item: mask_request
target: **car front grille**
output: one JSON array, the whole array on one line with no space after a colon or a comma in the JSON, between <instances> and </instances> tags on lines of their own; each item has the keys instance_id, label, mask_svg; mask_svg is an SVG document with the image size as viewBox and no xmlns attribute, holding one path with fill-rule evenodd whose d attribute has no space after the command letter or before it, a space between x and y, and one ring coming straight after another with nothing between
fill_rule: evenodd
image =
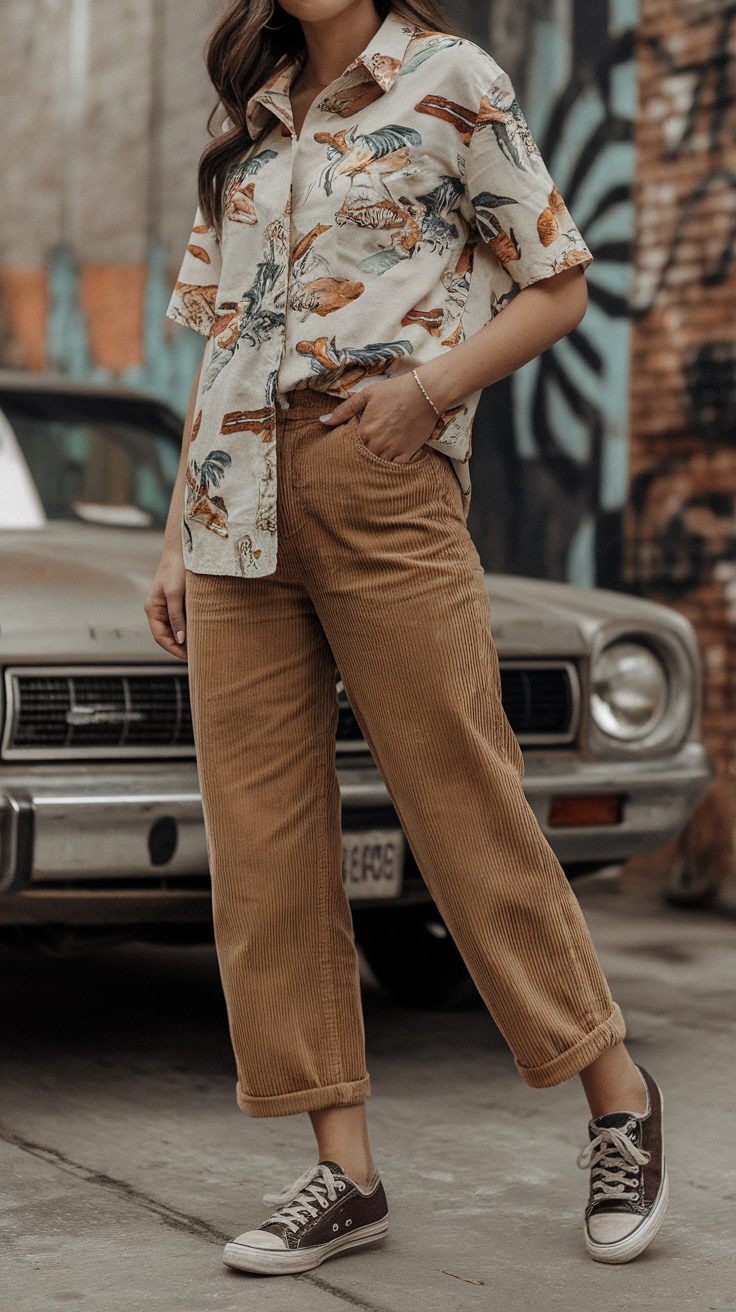
<instances>
[{"instance_id":1,"label":"car front grille","mask_svg":"<svg viewBox=\"0 0 736 1312\"><path fill-rule=\"evenodd\" d=\"M4 759L84 759L157 756L193 756L194 744L186 670L155 667L59 668L52 673L45 669L18 668L6 671L6 728L2 749Z\"/></svg>"},{"instance_id":2,"label":"car front grille","mask_svg":"<svg viewBox=\"0 0 736 1312\"><path fill-rule=\"evenodd\" d=\"M527 747L564 747L575 743L580 725L580 683L576 663L565 660L524 660L502 659L500 663L502 703L512 728L520 744ZM338 754L367 750L360 728L351 709L341 681L338 685L339 717L337 736Z\"/></svg>"},{"instance_id":3,"label":"car front grille","mask_svg":"<svg viewBox=\"0 0 736 1312\"><path fill-rule=\"evenodd\" d=\"M503 706L511 726L521 745L564 745L574 741L579 725L580 695L577 669L572 662L524 662L500 661L500 671Z\"/></svg>"},{"instance_id":4,"label":"car front grille","mask_svg":"<svg viewBox=\"0 0 736 1312\"><path fill-rule=\"evenodd\" d=\"M194 743L186 669L163 667L95 667L43 668L19 667L5 671L6 708L5 727L1 755L6 760L100 759L194 756ZM501 660L502 705L522 747L565 746L575 742L580 721L580 688L577 667L570 661ZM336 746L339 754L365 753L369 750L340 681L337 688L339 713Z\"/></svg>"}]
</instances>

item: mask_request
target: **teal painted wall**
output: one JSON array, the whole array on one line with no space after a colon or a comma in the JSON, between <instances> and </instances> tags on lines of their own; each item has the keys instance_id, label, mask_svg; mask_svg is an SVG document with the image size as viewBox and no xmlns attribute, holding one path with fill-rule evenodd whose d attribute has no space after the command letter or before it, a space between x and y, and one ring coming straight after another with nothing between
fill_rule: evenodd
<instances>
[{"instance_id":1,"label":"teal painted wall","mask_svg":"<svg viewBox=\"0 0 736 1312\"><path fill-rule=\"evenodd\" d=\"M127 368L118 376L94 364L90 350L87 318L81 306L79 272L71 251L63 245L55 248L49 257L49 306L46 348L47 366L78 380L97 383L114 382L149 392L165 400L182 415L186 411L192 380L200 362L204 344L200 335L164 318L171 292L167 271L167 253L161 243L153 243L149 250L144 307L143 338L143 365Z\"/></svg>"}]
</instances>

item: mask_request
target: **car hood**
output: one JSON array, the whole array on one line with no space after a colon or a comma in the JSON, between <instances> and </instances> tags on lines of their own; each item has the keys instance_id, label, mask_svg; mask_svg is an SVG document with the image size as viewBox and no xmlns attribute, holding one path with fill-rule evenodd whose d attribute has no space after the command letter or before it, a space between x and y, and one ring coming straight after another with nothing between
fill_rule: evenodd
<instances>
[{"instance_id":1,"label":"car hood","mask_svg":"<svg viewBox=\"0 0 736 1312\"><path fill-rule=\"evenodd\" d=\"M677 636L696 662L697 654L693 631L688 621L669 607L626 594L600 589L587 589L566 584L505 575L486 574L486 583L491 603L493 636L500 655L531 655L539 653L574 656L589 653L600 641L625 631L632 634L664 629Z\"/></svg>"},{"instance_id":2,"label":"car hood","mask_svg":"<svg viewBox=\"0 0 736 1312\"><path fill-rule=\"evenodd\" d=\"M50 659L68 661L99 659L109 662L120 658L139 661L177 659L166 655L152 639L143 607L161 553L162 536L157 533L54 522L36 531L0 531L0 660L26 663Z\"/></svg>"},{"instance_id":3,"label":"car hood","mask_svg":"<svg viewBox=\"0 0 736 1312\"><path fill-rule=\"evenodd\" d=\"M36 531L0 531L0 661L27 663L55 661L175 660L160 649L151 637L142 607L161 554L162 536L157 533L54 522ZM691 627L677 613L665 607L623 594L517 577L488 574L485 580L491 601L493 633L500 655L548 655L575 656L589 652L604 630L660 627L677 630L685 646L692 646Z\"/></svg>"}]
</instances>

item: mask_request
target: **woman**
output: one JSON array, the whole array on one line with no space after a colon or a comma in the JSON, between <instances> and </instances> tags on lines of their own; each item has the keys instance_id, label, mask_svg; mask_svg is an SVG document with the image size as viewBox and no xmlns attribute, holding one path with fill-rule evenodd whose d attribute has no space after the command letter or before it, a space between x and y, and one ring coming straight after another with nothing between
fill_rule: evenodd
<instances>
[{"instance_id":1,"label":"woman","mask_svg":"<svg viewBox=\"0 0 736 1312\"><path fill-rule=\"evenodd\" d=\"M369 1147L364 1105L368 1094L356 955L341 874L340 801L335 770L337 668L427 884L528 1084L548 1088L579 1073L591 1108L590 1142L580 1161L593 1175L584 1238L594 1259L622 1263L641 1253L661 1226L667 1208L659 1091L624 1049L624 1024L608 990L576 901L523 796L521 754L501 708L498 669L481 566L466 529L470 428L479 391L519 368L574 328L585 314L587 249L539 155L506 77L488 55L457 36L435 0L235 0L210 38L208 64L224 116L199 165L200 210L168 313L209 338L192 394L162 560L146 606L153 634L164 649L188 661L211 864L216 938L238 1069L238 1105L253 1117L310 1113L319 1162L276 1199L272 1217L226 1246L225 1262L249 1272L299 1272L387 1232L387 1204Z\"/></svg>"}]
</instances>

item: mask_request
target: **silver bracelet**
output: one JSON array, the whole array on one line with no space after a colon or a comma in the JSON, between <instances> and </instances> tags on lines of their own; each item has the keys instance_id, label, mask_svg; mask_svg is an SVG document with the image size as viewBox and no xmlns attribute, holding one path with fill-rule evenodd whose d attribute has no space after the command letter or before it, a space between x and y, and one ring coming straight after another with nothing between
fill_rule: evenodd
<instances>
[{"instance_id":1,"label":"silver bracelet","mask_svg":"<svg viewBox=\"0 0 736 1312\"><path fill-rule=\"evenodd\" d=\"M425 398L435 412L439 419L441 417L441 413L429 396L417 374L416 369L412 369L412 374L414 378Z\"/></svg>"}]
</instances>

